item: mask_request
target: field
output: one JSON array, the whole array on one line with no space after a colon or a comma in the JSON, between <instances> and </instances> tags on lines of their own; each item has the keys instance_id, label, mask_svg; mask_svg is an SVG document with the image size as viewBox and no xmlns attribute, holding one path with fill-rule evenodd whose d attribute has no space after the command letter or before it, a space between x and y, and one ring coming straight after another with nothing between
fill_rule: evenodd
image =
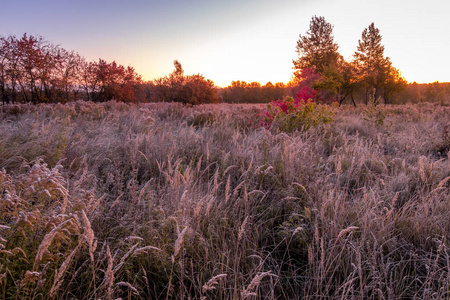
<instances>
[{"instance_id":1,"label":"field","mask_svg":"<svg viewBox=\"0 0 450 300\"><path fill-rule=\"evenodd\" d=\"M261 128L257 105L202 105L192 107L174 103L135 104L74 102L63 105L0 105L0 299L381 299L450 299L450 146L450 107L428 104L367 107L334 107L334 122L288 133Z\"/></svg>"}]
</instances>

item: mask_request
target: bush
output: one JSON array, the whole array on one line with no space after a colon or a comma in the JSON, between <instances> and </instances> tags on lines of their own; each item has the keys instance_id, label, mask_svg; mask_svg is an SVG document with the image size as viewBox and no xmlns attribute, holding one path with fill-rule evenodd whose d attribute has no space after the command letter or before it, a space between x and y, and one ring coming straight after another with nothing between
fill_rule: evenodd
<instances>
[{"instance_id":1,"label":"bush","mask_svg":"<svg viewBox=\"0 0 450 300\"><path fill-rule=\"evenodd\" d=\"M295 100L291 97L285 97L282 99L278 99L277 101L273 101L264 108L262 109L261 114L264 119L260 124L267 129L272 128L277 128L283 132L292 132L296 130L307 130L311 127L326 124L333 120L333 112L329 106L321 105L316 104L314 101L310 100L303 101L299 100Z\"/></svg>"}]
</instances>

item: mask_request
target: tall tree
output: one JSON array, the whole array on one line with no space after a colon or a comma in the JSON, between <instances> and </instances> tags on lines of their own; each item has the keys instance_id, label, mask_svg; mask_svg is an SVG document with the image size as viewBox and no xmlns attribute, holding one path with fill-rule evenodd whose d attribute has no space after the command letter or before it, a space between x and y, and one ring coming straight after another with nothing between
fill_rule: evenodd
<instances>
[{"instance_id":1,"label":"tall tree","mask_svg":"<svg viewBox=\"0 0 450 300\"><path fill-rule=\"evenodd\" d=\"M38 90L40 86L40 74L44 64L45 56L42 49L47 42L41 36L28 36L24 34L21 39L17 40L16 44L19 55L19 66L23 75L23 81L19 81L20 86L21 84L23 94L27 102L30 100L28 97L27 92L31 94L31 102L35 104L40 102L40 91Z\"/></svg>"},{"instance_id":2,"label":"tall tree","mask_svg":"<svg viewBox=\"0 0 450 300\"><path fill-rule=\"evenodd\" d=\"M4 60L4 65L6 77L5 78L5 84L7 81L7 88L8 96L10 96L12 103L15 103L19 92L22 85L18 84L22 81L23 73L19 67L19 63L20 57L18 47L18 41L16 37L11 35L3 39L3 47L4 51L3 54L6 60ZM6 101L9 102L9 100Z\"/></svg>"},{"instance_id":3,"label":"tall tree","mask_svg":"<svg viewBox=\"0 0 450 300\"><path fill-rule=\"evenodd\" d=\"M327 22L324 17L313 16L310 22L310 27L304 36L300 35L297 42L296 51L299 55L298 59L293 61L294 65L294 80L298 86L299 91L305 89L305 70L309 70L320 77L320 82L316 82L314 86L309 86L308 89L314 89L318 92L316 95L317 100L324 102L330 102L338 99L342 79L339 68L340 63L343 59L338 50L338 44L334 41L333 30L333 25Z\"/></svg>"},{"instance_id":4,"label":"tall tree","mask_svg":"<svg viewBox=\"0 0 450 300\"><path fill-rule=\"evenodd\" d=\"M399 72L394 69L389 58L384 56L385 47L381 43L382 37L379 29L375 27L374 23L372 23L362 32L362 36L358 43L357 50L354 55L354 59L356 66L358 78L362 86L365 86L365 101L367 105L371 97L375 105L383 97L385 101L388 101L393 91L398 90L395 87L395 83L401 84L405 80L400 80Z\"/></svg>"},{"instance_id":5,"label":"tall tree","mask_svg":"<svg viewBox=\"0 0 450 300\"><path fill-rule=\"evenodd\" d=\"M0 37L0 91L2 102L3 104L8 103L9 103L9 99L7 94L6 83L7 78L6 71L7 73L8 53L8 44L6 39L2 37Z\"/></svg>"},{"instance_id":6,"label":"tall tree","mask_svg":"<svg viewBox=\"0 0 450 300\"><path fill-rule=\"evenodd\" d=\"M310 22L310 27L305 36L300 35L297 42L296 51L299 55L298 59L293 61L295 70L297 72L305 68L311 68L322 75L327 69L334 68L338 65L338 61L341 56L338 51L338 44L334 42L333 29L333 25L327 22L324 17L313 16Z\"/></svg>"}]
</instances>

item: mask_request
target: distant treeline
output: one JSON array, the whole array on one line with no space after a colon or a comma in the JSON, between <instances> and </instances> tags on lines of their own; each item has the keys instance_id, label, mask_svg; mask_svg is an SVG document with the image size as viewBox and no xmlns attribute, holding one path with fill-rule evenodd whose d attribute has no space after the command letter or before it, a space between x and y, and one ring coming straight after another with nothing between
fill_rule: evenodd
<instances>
[{"instance_id":1,"label":"distant treeline","mask_svg":"<svg viewBox=\"0 0 450 300\"><path fill-rule=\"evenodd\" d=\"M296 86L291 83L286 84L278 83L274 85L270 82L262 86L257 82L247 83L243 81L233 81L230 86L220 89L219 95L222 102L231 103L267 103L273 100L279 99L285 96L295 96L296 90ZM450 104L450 83L439 83L439 82L419 84L414 82L406 85L403 90L393 96L390 103L395 104L400 104L426 102L432 102L444 104ZM361 90L354 93L354 99L356 104L365 104L365 90Z\"/></svg>"},{"instance_id":2,"label":"distant treeline","mask_svg":"<svg viewBox=\"0 0 450 300\"><path fill-rule=\"evenodd\" d=\"M409 103L430 102L434 102L444 104L450 104L450 82L442 83L437 82L425 84L419 84L415 82L407 85L405 90L400 93L395 97L395 102L393 103L400 104Z\"/></svg>"},{"instance_id":3,"label":"distant treeline","mask_svg":"<svg viewBox=\"0 0 450 300\"><path fill-rule=\"evenodd\" d=\"M264 86L257 82L233 81L228 87L220 88L215 86L213 82L202 75L185 75L182 66L178 61L174 60L174 71L169 75L150 81L143 81L140 75L130 66L126 67L115 62L108 62L102 59L89 62L75 51L70 51L46 41L43 37L24 34L21 38L11 35L0 38L0 96L2 104L15 103L62 103L79 100L99 102L114 100L126 102L181 102L187 104L194 104L224 102L229 103L267 103L285 96L300 97L315 97L318 102L326 98L343 103L345 99L351 99L356 103L367 103L368 93L373 91L375 97L383 97L385 102L396 103L420 102L424 101L450 103L450 83L408 84L398 79L397 75L389 77L383 84L373 85L366 83L366 78L361 76L359 81L355 80L357 72L346 67L345 63L334 71L325 74L332 74L328 76L317 73L319 68L305 64L305 68L297 70L289 84L268 82ZM328 26L321 18L313 18L313 22L322 21L321 26ZM394 70L388 63L389 70ZM299 58L305 58L304 54Z\"/></svg>"},{"instance_id":4,"label":"distant treeline","mask_svg":"<svg viewBox=\"0 0 450 300\"><path fill-rule=\"evenodd\" d=\"M280 83L273 84L269 82L262 86L259 82L255 82L247 83L244 81L232 81L230 85L220 90L220 94L222 102L231 103L267 103L273 100L279 99L291 93L290 88L283 83L279 82Z\"/></svg>"}]
</instances>

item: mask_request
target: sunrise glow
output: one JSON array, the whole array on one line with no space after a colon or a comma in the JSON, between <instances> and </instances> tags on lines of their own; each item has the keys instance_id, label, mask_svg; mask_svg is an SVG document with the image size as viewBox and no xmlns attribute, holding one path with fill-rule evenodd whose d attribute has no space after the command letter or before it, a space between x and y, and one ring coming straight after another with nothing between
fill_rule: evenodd
<instances>
[{"instance_id":1,"label":"sunrise glow","mask_svg":"<svg viewBox=\"0 0 450 300\"><path fill-rule=\"evenodd\" d=\"M335 41L340 45L340 53L347 59L352 57L362 30L372 22L380 29L386 54L409 82L450 82L450 61L447 56L450 46L448 31L450 20L447 16L450 6L447 1L358 1L354 0L334 1L295 1L291 0L271 1L120 1L89 1L65 2L48 0L38 4L32 0L8 1L2 2L2 10L6 12L0 20L3 35L10 34L21 36L24 32L41 35L64 48L76 50L90 60L105 59L109 61L115 60L123 65L132 65L146 81L169 74L173 68L172 61L177 58L182 64L187 74L201 74L211 79L219 86L227 86L232 80L257 81L263 84L267 82L288 82L292 74L292 60L296 58L295 46L298 35L306 32L312 15L323 15L334 27Z\"/></svg>"}]
</instances>

